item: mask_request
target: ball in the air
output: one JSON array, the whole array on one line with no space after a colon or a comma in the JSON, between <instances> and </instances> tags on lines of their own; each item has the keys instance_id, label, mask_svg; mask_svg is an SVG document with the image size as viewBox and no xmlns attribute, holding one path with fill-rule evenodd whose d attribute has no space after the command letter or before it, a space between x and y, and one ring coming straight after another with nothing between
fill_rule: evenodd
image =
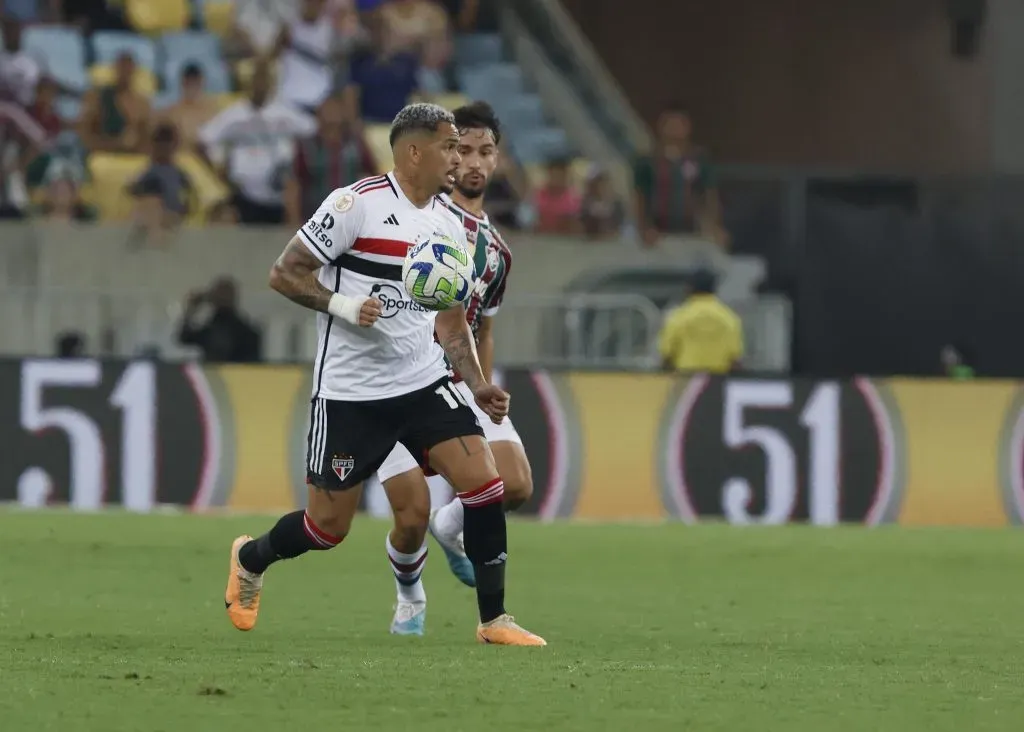
<instances>
[{"instance_id":1,"label":"ball in the air","mask_svg":"<svg viewBox=\"0 0 1024 732\"><path fill-rule=\"evenodd\" d=\"M403 267L403 284L410 298L428 310L445 310L464 302L471 292L474 275L473 258L465 244L436 232L426 240L418 243L408 250Z\"/></svg>"}]
</instances>

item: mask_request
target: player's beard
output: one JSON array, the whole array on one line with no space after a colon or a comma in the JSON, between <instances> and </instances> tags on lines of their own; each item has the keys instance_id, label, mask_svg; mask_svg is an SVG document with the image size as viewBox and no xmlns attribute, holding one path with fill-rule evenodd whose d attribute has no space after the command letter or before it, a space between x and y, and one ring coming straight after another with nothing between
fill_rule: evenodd
<instances>
[{"instance_id":1,"label":"player's beard","mask_svg":"<svg viewBox=\"0 0 1024 732\"><path fill-rule=\"evenodd\" d=\"M474 200L482 198L486 189L487 183L486 178L481 186L471 186L464 183L460 180L456 180L455 188L459 191L460 195L470 200Z\"/></svg>"}]
</instances>

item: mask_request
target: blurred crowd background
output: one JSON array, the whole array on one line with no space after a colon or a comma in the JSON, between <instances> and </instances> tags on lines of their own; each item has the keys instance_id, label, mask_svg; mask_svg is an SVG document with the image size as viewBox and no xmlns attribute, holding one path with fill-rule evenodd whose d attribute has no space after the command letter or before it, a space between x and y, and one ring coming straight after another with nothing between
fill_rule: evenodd
<instances>
[{"instance_id":1,"label":"blurred crowd background","mask_svg":"<svg viewBox=\"0 0 1024 732\"><path fill-rule=\"evenodd\" d=\"M1 214L7 218L130 220L137 224L139 245L161 245L161 233L180 224L298 224L331 189L391 168L386 126L406 102L425 99L453 108L472 96L488 97L509 130L501 167L487 194L491 217L506 229L606 238L633 234L654 245L660 231L703 230L723 241L710 159L693 144L687 109L665 108L661 123L662 140L674 158L672 166L652 157L636 161L636 183L648 222L638 230L627 230L627 201L613 190L606 170L580 156L564 130L549 123L538 97L525 91L516 69L505 66L494 3L475 0L169 0L8 0L4 5L0 86L4 121Z\"/></svg>"},{"instance_id":2,"label":"blurred crowd background","mask_svg":"<svg viewBox=\"0 0 1024 732\"><path fill-rule=\"evenodd\" d=\"M0 251L0 336L7 354L38 354L60 342L60 353L302 362L316 346L303 314L265 293L266 268L288 236L332 189L391 168L388 123L408 101L427 100L452 108L476 99L491 103L504 125L500 166L487 191L487 210L514 251L513 281L496 357L505 365L840 374L1018 375L1024 372L1024 342L1006 338L1024 318L1024 209L1019 205L1024 158L1024 94L1020 90L1024 6L1016 0L838 0L826 7L811 0L723 0L718 3L584 0L2 0L0 67L0 217L7 220Z\"/></svg>"}]
</instances>

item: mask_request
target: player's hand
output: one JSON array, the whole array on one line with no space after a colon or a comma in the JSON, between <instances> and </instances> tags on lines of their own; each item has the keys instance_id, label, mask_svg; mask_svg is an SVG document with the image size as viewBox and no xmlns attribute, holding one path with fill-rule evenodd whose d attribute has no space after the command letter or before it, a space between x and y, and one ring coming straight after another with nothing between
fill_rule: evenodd
<instances>
[{"instance_id":1,"label":"player's hand","mask_svg":"<svg viewBox=\"0 0 1024 732\"><path fill-rule=\"evenodd\" d=\"M378 320L382 313L382 303L377 297L369 297L363 303L360 309L359 314L358 325L362 327L370 327Z\"/></svg>"},{"instance_id":2,"label":"player's hand","mask_svg":"<svg viewBox=\"0 0 1024 732\"><path fill-rule=\"evenodd\" d=\"M482 411L496 424L500 424L509 412L510 395L498 386L491 384L483 384L473 391L475 401Z\"/></svg>"}]
</instances>

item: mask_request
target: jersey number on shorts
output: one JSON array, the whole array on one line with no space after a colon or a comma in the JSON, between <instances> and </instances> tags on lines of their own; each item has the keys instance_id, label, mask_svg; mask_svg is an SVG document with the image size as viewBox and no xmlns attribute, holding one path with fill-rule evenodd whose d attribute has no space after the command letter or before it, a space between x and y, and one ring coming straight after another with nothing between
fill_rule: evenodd
<instances>
[{"instance_id":1,"label":"jersey number on shorts","mask_svg":"<svg viewBox=\"0 0 1024 732\"><path fill-rule=\"evenodd\" d=\"M465 406L469 406L464 397L453 385L449 383L438 387L435 391L438 395L442 397L451 409L457 409L460 405Z\"/></svg>"}]
</instances>

